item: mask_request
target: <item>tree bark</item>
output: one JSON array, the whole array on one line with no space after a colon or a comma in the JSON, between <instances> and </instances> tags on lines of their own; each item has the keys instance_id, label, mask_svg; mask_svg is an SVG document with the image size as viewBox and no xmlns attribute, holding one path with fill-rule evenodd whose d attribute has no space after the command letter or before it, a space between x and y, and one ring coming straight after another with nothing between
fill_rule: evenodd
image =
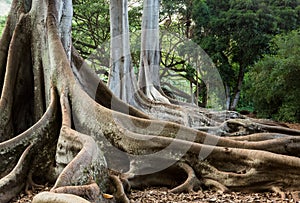
<instances>
[{"instance_id":1,"label":"tree bark","mask_svg":"<svg viewBox=\"0 0 300 203\"><path fill-rule=\"evenodd\" d=\"M160 94L160 79L159 75L160 65L160 56L159 33L159 18L160 0L145 0L143 6L142 28L141 47L140 68L139 72L138 85L139 87L145 94L150 100L163 102L165 103L169 103L167 98Z\"/></svg>"},{"instance_id":2,"label":"tree bark","mask_svg":"<svg viewBox=\"0 0 300 203\"><path fill-rule=\"evenodd\" d=\"M111 59L110 66L111 64L108 86L117 97L126 102L130 104L134 104L134 96L136 88L136 83L134 73L132 67L131 61L129 28L128 13L128 9L127 0L112 0L110 3L111 39L111 43L110 47L111 53Z\"/></svg>"},{"instance_id":3,"label":"tree bark","mask_svg":"<svg viewBox=\"0 0 300 203\"><path fill-rule=\"evenodd\" d=\"M232 101L230 109L233 110L235 110L237 106L240 96L241 91L244 78L245 70L245 69L241 63L241 66L239 70L239 73L237 81L236 87Z\"/></svg>"}]
</instances>

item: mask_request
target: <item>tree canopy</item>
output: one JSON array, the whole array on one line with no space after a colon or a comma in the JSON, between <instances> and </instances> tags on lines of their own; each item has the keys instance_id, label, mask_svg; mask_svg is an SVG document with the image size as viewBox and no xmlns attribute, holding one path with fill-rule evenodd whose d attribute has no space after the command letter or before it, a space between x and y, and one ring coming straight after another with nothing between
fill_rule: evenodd
<instances>
[{"instance_id":1,"label":"tree canopy","mask_svg":"<svg viewBox=\"0 0 300 203\"><path fill-rule=\"evenodd\" d=\"M298 1L267 1L261 0L239 1L202 1L194 1L193 14L193 18L195 21L195 38L203 48L211 57L219 69L221 75L228 90L228 104L230 103L231 108L236 108L243 82L244 76L251 66L265 54L270 52L269 43L273 36L279 33L284 32L298 28L300 24L299 11L300 5Z\"/></svg>"},{"instance_id":2,"label":"tree canopy","mask_svg":"<svg viewBox=\"0 0 300 203\"><path fill-rule=\"evenodd\" d=\"M250 73L250 81L251 85L249 97L253 98L254 107L261 116L272 118L278 120L298 122L300 121L300 114L299 110L300 102L300 89L299 91L300 84L299 80L300 74L299 56L300 52L300 34L298 29L287 34L277 35L272 41L271 49L273 53L267 54L258 62L254 66Z\"/></svg>"}]
</instances>

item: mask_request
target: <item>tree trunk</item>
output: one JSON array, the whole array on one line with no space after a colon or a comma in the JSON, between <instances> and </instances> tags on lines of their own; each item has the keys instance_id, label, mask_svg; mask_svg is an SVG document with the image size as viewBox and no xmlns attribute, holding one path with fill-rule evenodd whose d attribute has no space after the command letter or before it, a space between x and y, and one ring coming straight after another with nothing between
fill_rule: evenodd
<instances>
[{"instance_id":1,"label":"tree trunk","mask_svg":"<svg viewBox=\"0 0 300 203\"><path fill-rule=\"evenodd\" d=\"M143 6L142 28L141 45L141 49L140 66L138 82L139 87L145 94L150 100L163 102L165 103L169 103L168 99L160 93L160 79L159 75L160 65L159 28L159 18L160 0L145 0Z\"/></svg>"},{"instance_id":2,"label":"tree trunk","mask_svg":"<svg viewBox=\"0 0 300 203\"><path fill-rule=\"evenodd\" d=\"M110 74L108 84L109 87L114 94L115 95L122 100L130 104L134 104L134 94L136 89L135 87L136 83L134 73L132 68L130 51L129 38L129 32L128 11L127 0L113 0L110 2L110 6L111 44L110 48L111 52L111 63Z\"/></svg>"},{"instance_id":3,"label":"tree trunk","mask_svg":"<svg viewBox=\"0 0 300 203\"><path fill-rule=\"evenodd\" d=\"M230 94L230 88L228 83L226 81L224 85L225 86L225 90L226 100L226 109L229 110L230 108L231 99Z\"/></svg>"},{"instance_id":4,"label":"tree trunk","mask_svg":"<svg viewBox=\"0 0 300 203\"><path fill-rule=\"evenodd\" d=\"M167 185L174 192L190 191L197 188L215 188L222 191L230 190L247 191L283 190L293 192L300 189L300 156L299 152L300 142L300 131L276 125L274 122L249 119L245 117L238 119L229 119L223 122L224 118L240 117L236 112L215 112L202 109L196 110L211 119L211 126L206 126L199 130L192 129L175 123L150 119L147 115L120 100L100 81L96 87L86 81L97 81L93 72L87 71L87 64L77 55L76 50L70 48L71 0L58 1L54 0L36 0L32 1L14 0L5 30L0 42L0 71L3 76L0 85L2 90L0 101L0 139L0 202L6 203L26 188L34 188L33 180L41 184L48 182L53 184L51 191L38 194L33 198L33 203L41 203L106 202L107 192L113 194L113 202L130 202L125 193L125 185L141 189L146 186Z\"/></svg>"},{"instance_id":5,"label":"tree trunk","mask_svg":"<svg viewBox=\"0 0 300 203\"><path fill-rule=\"evenodd\" d=\"M244 79L245 69L242 64L239 70L239 73L237 82L236 87L233 98L230 109L233 110L235 110L237 106L240 96L240 94L242 87L243 81Z\"/></svg>"}]
</instances>

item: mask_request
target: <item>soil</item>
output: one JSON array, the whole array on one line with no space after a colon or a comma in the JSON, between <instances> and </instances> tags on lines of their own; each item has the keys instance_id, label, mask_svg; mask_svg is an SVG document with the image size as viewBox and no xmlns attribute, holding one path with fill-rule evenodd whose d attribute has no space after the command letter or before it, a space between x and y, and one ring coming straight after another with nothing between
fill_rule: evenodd
<instances>
[{"instance_id":1,"label":"soil","mask_svg":"<svg viewBox=\"0 0 300 203\"><path fill-rule=\"evenodd\" d=\"M299 130L300 130L300 123L287 123L285 124L289 126L289 128L293 128Z\"/></svg>"},{"instance_id":2,"label":"soil","mask_svg":"<svg viewBox=\"0 0 300 203\"><path fill-rule=\"evenodd\" d=\"M141 191L137 191L133 190L129 196L131 202L138 203L182 203L186 202L189 203L221 203L249 203L254 202L252 203L264 202L268 203L283 202L296 202L292 198L290 194L286 194L286 198L282 199L278 194L268 192L262 193L245 193L239 192L221 193L210 191L201 191L189 193L183 193L177 194L171 193L165 188L154 188Z\"/></svg>"},{"instance_id":3,"label":"soil","mask_svg":"<svg viewBox=\"0 0 300 203\"><path fill-rule=\"evenodd\" d=\"M275 203L279 202L286 203L300 203L300 201L297 202L293 200L291 194L286 193L286 198L282 199L279 194L269 192L259 193L245 193L239 192L221 193L210 191L201 191L189 193L182 193L178 194L172 193L166 188L149 188L142 191L132 190L128 196L131 203L258 203L262 202L267 203ZM33 196L39 192L44 191L48 191L51 189L47 186L31 194L27 194L23 193L17 197L13 199L10 203L28 203L32 202ZM115 201L111 201L112 203Z\"/></svg>"}]
</instances>

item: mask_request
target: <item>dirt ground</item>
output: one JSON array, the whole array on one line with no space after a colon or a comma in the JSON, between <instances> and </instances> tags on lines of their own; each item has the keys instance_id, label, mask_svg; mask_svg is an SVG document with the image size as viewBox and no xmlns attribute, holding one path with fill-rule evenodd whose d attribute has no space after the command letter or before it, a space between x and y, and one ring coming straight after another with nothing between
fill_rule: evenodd
<instances>
[{"instance_id":1,"label":"dirt ground","mask_svg":"<svg viewBox=\"0 0 300 203\"><path fill-rule=\"evenodd\" d=\"M300 130L300 123L286 123L287 126L288 124L289 128L292 128Z\"/></svg>"},{"instance_id":2,"label":"dirt ground","mask_svg":"<svg viewBox=\"0 0 300 203\"><path fill-rule=\"evenodd\" d=\"M129 195L131 201L137 203L185 203L183 202L190 203L221 203L253 203L264 202L268 203L283 202L287 203L290 202L297 202L292 199L291 194L286 194L286 199L281 199L280 195L273 193L268 192L262 193L250 193L252 194L247 193L237 192L223 193L219 193L211 191L201 191L190 193L185 193L177 194L171 193L165 188L156 188L150 189L143 191L132 191L130 197Z\"/></svg>"},{"instance_id":3,"label":"dirt ground","mask_svg":"<svg viewBox=\"0 0 300 203\"><path fill-rule=\"evenodd\" d=\"M215 192L211 191L201 191L190 193L182 193L178 194L170 193L167 188L149 188L142 191L132 190L128 196L131 203L280 203L278 202L287 203L300 203L300 201L297 202L293 200L291 195L287 193L285 199L281 199L280 195L273 193L269 192L259 193L244 193L240 192L220 193ZM22 193L17 197L13 199L10 203L30 203L35 193L30 195ZM47 186L41 190L46 191L51 190ZM111 201L112 203L115 201Z\"/></svg>"}]
</instances>

